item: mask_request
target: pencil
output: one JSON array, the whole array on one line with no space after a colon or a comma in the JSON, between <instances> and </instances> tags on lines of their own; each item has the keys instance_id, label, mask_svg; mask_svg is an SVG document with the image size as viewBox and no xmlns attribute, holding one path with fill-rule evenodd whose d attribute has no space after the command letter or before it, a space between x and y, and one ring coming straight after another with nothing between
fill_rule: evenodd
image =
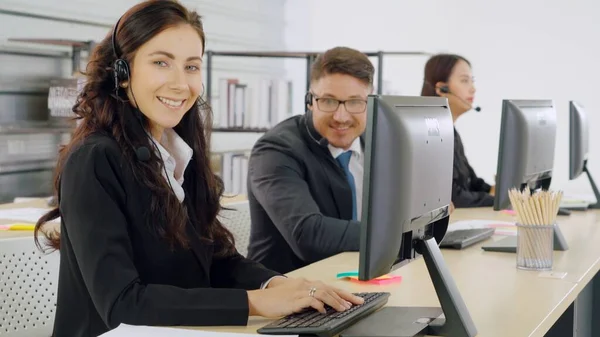
<instances>
[{"instance_id":1,"label":"pencil","mask_svg":"<svg viewBox=\"0 0 600 337\"><path fill-rule=\"evenodd\" d=\"M515 188L509 190L509 196L510 202L516 214L518 223L523 226L518 229L519 258L519 264L525 267L532 268L545 268L551 265L551 256L548 256L548 249L553 250L554 238L554 227L563 195L562 191L553 192L545 190L538 191L533 193L528 189L519 190Z\"/></svg>"},{"instance_id":2,"label":"pencil","mask_svg":"<svg viewBox=\"0 0 600 337\"><path fill-rule=\"evenodd\" d=\"M31 224L20 223L16 223L14 224L4 225L0 225L0 229L6 230L17 231L34 231L35 227L35 225Z\"/></svg>"}]
</instances>

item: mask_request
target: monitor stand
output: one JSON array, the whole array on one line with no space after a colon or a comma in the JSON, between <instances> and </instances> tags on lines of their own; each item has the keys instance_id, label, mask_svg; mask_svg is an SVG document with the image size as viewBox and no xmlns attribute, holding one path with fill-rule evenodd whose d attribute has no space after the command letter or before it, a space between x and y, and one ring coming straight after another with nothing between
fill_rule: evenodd
<instances>
[{"instance_id":1,"label":"monitor stand","mask_svg":"<svg viewBox=\"0 0 600 337\"><path fill-rule=\"evenodd\" d=\"M477 335L477 330L466 306L447 267L435 238L431 237L415 240L415 250L423 256L426 265L442 308L436 307L385 307L363 319L339 335L343 337L356 337L361 336L384 337L408 337L429 335L436 336L463 337L472 337ZM446 318L440 318L441 314Z\"/></svg>"},{"instance_id":2,"label":"monitor stand","mask_svg":"<svg viewBox=\"0 0 600 337\"><path fill-rule=\"evenodd\" d=\"M482 249L486 251L499 252L516 253L517 241L517 236L509 236L508 237L486 245L482 246ZM554 227L554 251L564 251L568 250L568 246L567 242L562 233L559 226L555 224Z\"/></svg>"},{"instance_id":3,"label":"monitor stand","mask_svg":"<svg viewBox=\"0 0 600 337\"><path fill-rule=\"evenodd\" d=\"M592 177L590 172L587 167L587 162L584 166L583 170L586 174L587 175L591 185L594 195L596 199L596 203L594 204L590 204L587 209L600 209L600 193L597 186L594 181Z\"/></svg>"}]
</instances>

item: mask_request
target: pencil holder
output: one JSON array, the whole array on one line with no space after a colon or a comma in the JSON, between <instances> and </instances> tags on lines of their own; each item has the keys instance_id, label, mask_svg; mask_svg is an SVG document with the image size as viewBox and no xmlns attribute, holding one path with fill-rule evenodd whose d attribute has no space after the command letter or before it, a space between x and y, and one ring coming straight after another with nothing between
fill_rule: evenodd
<instances>
[{"instance_id":1,"label":"pencil holder","mask_svg":"<svg viewBox=\"0 0 600 337\"><path fill-rule=\"evenodd\" d=\"M528 270L551 270L553 263L554 237L554 225L525 225L517 223L517 268Z\"/></svg>"}]
</instances>

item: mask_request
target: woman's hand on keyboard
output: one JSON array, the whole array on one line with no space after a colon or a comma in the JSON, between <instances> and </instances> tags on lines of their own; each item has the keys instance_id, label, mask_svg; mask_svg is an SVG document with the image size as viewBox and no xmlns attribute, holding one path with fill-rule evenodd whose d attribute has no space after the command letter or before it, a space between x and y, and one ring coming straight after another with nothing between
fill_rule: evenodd
<instances>
[{"instance_id":1,"label":"woman's hand on keyboard","mask_svg":"<svg viewBox=\"0 0 600 337\"><path fill-rule=\"evenodd\" d=\"M250 316L260 316L274 318L283 316L302 311L307 308L314 308L322 313L326 313L325 304L338 311L343 311L349 309L353 304L358 305L364 302L362 298L340 289L329 286L319 281L309 281L304 279L292 278L278 279L276 284L270 286L266 289L248 291L248 297L250 312Z\"/></svg>"}]
</instances>

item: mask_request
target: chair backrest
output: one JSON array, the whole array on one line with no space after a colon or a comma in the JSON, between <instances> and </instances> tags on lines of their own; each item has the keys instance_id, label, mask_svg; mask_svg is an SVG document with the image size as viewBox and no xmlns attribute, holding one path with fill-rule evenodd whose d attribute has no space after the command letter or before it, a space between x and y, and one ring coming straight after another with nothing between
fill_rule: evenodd
<instances>
[{"instance_id":1,"label":"chair backrest","mask_svg":"<svg viewBox=\"0 0 600 337\"><path fill-rule=\"evenodd\" d=\"M219 215L220 220L226 228L230 230L234 236L237 250L241 255L246 256L249 242L251 221L248 201L241 202L223 205L223 206L232 210L228 210L222 209Z\"/></svg>"},{"instance_id":2,"label":"chair backrest","mask_svg":"<svg viewBox=\"0 0 600 337\"><path fill-rule=\"evenodd\" d=\"M48 337L52 335L56 304L56 298L58 282L59 258L59 252L54 252L47 254L41 253L35 245L32 237L0 239L0 337Z\"/></svg>"}]
</instances>

